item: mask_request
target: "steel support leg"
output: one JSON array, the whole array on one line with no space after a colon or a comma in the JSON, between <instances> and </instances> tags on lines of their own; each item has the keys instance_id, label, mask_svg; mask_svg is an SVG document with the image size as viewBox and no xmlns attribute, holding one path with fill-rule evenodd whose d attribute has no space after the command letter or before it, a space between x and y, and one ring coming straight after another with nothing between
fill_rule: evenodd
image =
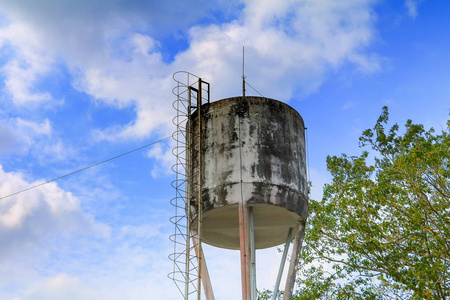
<instances>
[{"instance_id":1,"label":"steel support leg","mask_svg":"<svg viewBox=\"0 0 450 300\"><path fill-rule=\"evenodd\" d=\"M201 270L201 275L202 273L201 279L206 298L206 300L215 300L215 299L210 278L204 254L203 249L199 249L198 244L195 239L196 238L192 238L195 248L196 256L202 259L199 259L199 267Z\"/></svg>"},{"instance_id":2,"label":"steel support leg","mask_svg":"<svg viewBox=\"0 0 450 300\"><path fill-rule=\"evenodd\" d=\"M303 241L305 234L305 224L301 223L299 227L298 233L295 239L289 268L284 294L283 300L291 300L296 277L299 260L300 258Z\"/></svg>"},{"instance_id":3,"label":"steel support leg","mask_svg":"<svg viewBox=\"0 0 450 300\"><path fill-rule=\"evenodd\" d=\"M273 292L272 299L272 300L276 300L282 275L284 268L290 243L291 241L293 228L289 228L285 245L282 257L280 264L278 275L276 281Z\"/></svg>"}]
</instances>

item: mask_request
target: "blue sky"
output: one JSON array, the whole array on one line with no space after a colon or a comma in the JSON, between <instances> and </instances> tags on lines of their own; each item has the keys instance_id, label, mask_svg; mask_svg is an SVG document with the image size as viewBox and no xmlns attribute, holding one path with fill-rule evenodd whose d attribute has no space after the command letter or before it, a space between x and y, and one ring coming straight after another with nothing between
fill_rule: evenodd
<instances>
[{"instance_id":1,"label":"blue sky","mask_svg":"<svg viewBox=\"0 0 450 300\"><path fill-rule=\"evenodd\" d=\"M330 180L325 165L326 155L359 154L358 139L362 131L373 126L384 105L389 106L392 123L403 125L408 119L441 130L449 117L450 81L450 3L446 1L415 0L395 1L306 0L272 1L267 0L215 1L140 1L0 0L0 197L65 174L171 135L173 71L190 71L210 82L213 100L240 95L242 47L246 47L246 73L248 82L262 94L288 103L300 112L308 128L309 175L313 185L312 197L320 200L323 184ZM173 177L169 167L175 162L170 152L172 143L167 141L47 185L10 197L0 199L0 299L180 299L174 284L166 277L172 265L167 258L173 247L168 238L173 229L169 219L174 212L169 202L175 193L169 185ZM207 248L206 253L217 299L235 299L240 297L238 252ZM273 288L279 256L275 248L258 252L258 288Z\"/></svg>"}]
</instances>

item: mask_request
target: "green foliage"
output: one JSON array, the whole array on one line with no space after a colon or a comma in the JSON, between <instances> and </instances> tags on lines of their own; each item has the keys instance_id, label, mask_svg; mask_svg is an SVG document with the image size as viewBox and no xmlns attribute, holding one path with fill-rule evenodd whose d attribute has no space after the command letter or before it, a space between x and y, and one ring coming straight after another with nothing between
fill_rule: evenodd
<instances>
[{"instance_id":1,"label":"green foliage","mask_svg":"<svg viewBox=\"0 0 450 300\"><path fill-rule=\"evenodd\" d=\"M265 290L261 292L259 291L257 291L257 299L260 300L270 300L272 296L273 293L269 290Z\"/></svg>"},{"instance_id":2,"label":"green foliage","mask_svg":"<svg viewBox=\"0 0 450 300\"><path fill-rule=\"evenodd\" d=\"M359 156L327 157L327 166L333 177L333 181L325 186L322 201L310 201L310 213L302 256L302 273L298 280L300 289L295 299L450 299L450 138L448 130L436 135L433 129L426 131L423 127L408 120L403 134L399 134L399 126L395 125L387 132L384 127L390 118L386 106L374 128L364 131L360 139L360 147L371 147L372 153L365 151Z\"/></svg>"},{"instance_id":3,"label":"green foliage","mask_svg":"<svg viewBox=\"0 0 450 300\"><path fill-rule=\"evenodd\" d=\"M262 291L257 291L257 300L271 300L273 295L273 292L269 290L264 290ZM277 296L277 300L281 300L282 298L283 292L278 292Z\"/></svg>"}]
</instances>

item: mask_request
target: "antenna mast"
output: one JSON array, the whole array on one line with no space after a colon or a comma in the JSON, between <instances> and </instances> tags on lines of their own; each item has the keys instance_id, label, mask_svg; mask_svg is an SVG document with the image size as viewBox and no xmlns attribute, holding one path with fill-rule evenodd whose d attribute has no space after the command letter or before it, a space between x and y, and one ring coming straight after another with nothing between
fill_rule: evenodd
<instances>
[{"instance_id":1,"label":"antenna mast","mask_svg":"<svg viewBox=\"0 0 450 300\"><path fill-rule=\"evenodd\" d=\"M242 94L244 98L245 96L245 90L246 92L245 87L245 48L243 45L242 62Z\"/></svg>"}]
</instances>

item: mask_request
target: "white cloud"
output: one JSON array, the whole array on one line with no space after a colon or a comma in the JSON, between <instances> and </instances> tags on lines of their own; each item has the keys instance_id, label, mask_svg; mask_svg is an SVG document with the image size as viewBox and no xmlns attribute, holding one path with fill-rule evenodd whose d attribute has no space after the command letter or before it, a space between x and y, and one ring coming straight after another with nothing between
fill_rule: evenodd
<instances>
[{"instance_id":1,"label":"white cloud","mask_svg":"<svg viewBox=\"0 0 450 300\"><path fill-rule=\"evenodd\" d=\"M151 173L154 178L160 178L160 177L173 174L172 167L175 163L175 159L172 151L174 144L173 139L168 143L159 143L151 148L147 153L147 157L155 159L155 164L152 169Z\"/></svg>"},{"instance_id":2,"label":"white cloud","mask_svg":"<svg viewBox=\"0 0 450 300\"><path fill-rule=\"evenodd\" d=\"M304 94L314 91L325 79L328 71L338 68L346 63L351 63L364 72L373 72L379 67L376 57L365 53L365 49L372 41L374 33L372 28L375 17L371 9L372 1L355 2L351 1L323 1L288 1L274 9L270 1L248 1L240 20L222 25L198 26L190 29L190 48L178 56L174 64L178 66L188 65L192 67L193 72L201 75L211 81L214 97L222 97L240 94L241 48L246 46L246 60L248 81L266 96L272 96L287 101L300 89Z\"/></svg>"},{"instance_id":3,"label":"white cloud","mask_svg":"<svg viewBox=\"0 0 450 300\"><path fill-rule=\"evenodd\" d=\"M64 259L65 255L73 255L72 259L79 265L81 256L88 244L89 250L95 249L95 244L88 240L103 240L109 238L110 228L104 224L94 220L93 216L83 212L78 199L69 192L63 190L55 183L50 183L28 191L12 196L6 196L42 182L31 182L25 179L23 175L19 173L5 172L0 165L0 219L0 299L11 299L34 287L39 286L43 277L48 276L48 271L53 268L49 267L63 258L64 264L49 272L54 272L68 264L70 260Z\"/></svg>"},{"instance_id":4,"label":"white cloud","mask_svg":"<svg viewBox=\"0 0 450 300\"><path fill-rule=\"evenodd\" d=\"M421 3L424 0L405 0L405 5L407 9L409 17L416 18L418 14L418 8Z\"/></svg>"},{"instance_id":5,"label":"white cloud","mask_svg":"<svg viewBox=\"0 0 450 300\"><path fill-rule=\"evenodd\" d=\"M79 300L87 300L108 299L113 300L130 299L142 299L149 295L153 299L163 299L174 300L179 299L179 296L173 287L171 282L162 274L158 274L158 279L152 281L147 278L120 278L121 273L110 276L103 275L99 278L92 277L86 280L79 277L62 273L40 281L38 285L34 285L34 288L29 290L24 296L17 299L24 300L70 300L74 299Z\"/></svg>"},{"instance_id":6,"label":"white cloud","mask_svg":"<svg viewBox=\"0 0 450 300\"><path fill-rule=\"evenodd\" d=\"M343 110L347 110L354 109L354 108L359 106L360 104L361 103L357 102L350 100L351 101L347 101L342 107Z\"/></svg>"},{"instance_id":7,"label":"white cloud","mask_svg":"<svg viewBox=\"0 0 450 300\"><path fill-rule=\"evenodd\" d=\"M0 147L0 151L6 153L22 154L31 153L37 159L48 161L61 160L74 153L73 149L68 148L62 141L54 131L51 121L47 118L43 119L40 121L33 121L20 117L14 118L0 119L0 137L3 142Z\"/></svg>"},{"instance_id":8,"label":"white cloud","mask_svg":"<svg viewBox=\"0 0 450 300\"><path fill-rule=\"evenodd\" d=\"M47 118L41 122L36 122L28 120L21 118L12 118L7 120L4 120L8 127L11 133L16 136L15 143L13 150L20 152L28 152L32 146L38 142L43 139L49 139L52 132L52 127L50 122Z\"/></svg>"},{"instance_id":9,"label":"white cloud","mask_svg":"<svg viewBox=\"0 0 450 300\"><path fill-rule=\"evenodd\" d=\"M5 91L11 95L14 104L22 106L44 102L51 100L51 95L47 92L33 91L34 84L43 76L51 71L52 57L47 55L44 50L43 42L35 32L28 24L22 23L14 23L4 27L0 27L0 46L13 48L14 57L1 69L5 79Z\"/></svg>"},{"instance_id":10,"label":"white cloud","mask_svg":"<svg viewBox=\"0 0 450 300\"><path fill-rule=\"evenodd\" d=\"M0 245L1 261L5 261L12 255L22 254L29 251L33 252L38 248L43 250L42 243L46 240L55 236L85 233L104 236L108 234L108 228L94 221L92 217L83 213L77 198L59 188L56 183L49 183L38 188L13 196L0 199ZM2 198L41 182L27 182L20 173L7 173L0 166L0 194Z\"/></svg>"},{"instance_id":11,"label":"white cloud","mask_svg":"<svg viewBox=\"0 0 450 300\"><path fill-rule=\"evenodd\" d=\"M22 129L23 131L27 131L27 132L31 131L36 134L41 135L49 135L53 132L52 131L51 125L49 119L45 119L42 123L38 123L27 120L25 120L21 118L17 118L15 123L17 127Z\"/></svg>"},{"instance_id":12,"label":"white cloud","mask_svg":"<svg viewBox=\"0 0 450 300\"><path fill-rule=\"evenodd\" d=\"M20 299L35 299L33 300L42 299L62 299L60 300L68 299L86 299L90 296L90 292L84 287L82 285L79 278L70 276L63 273L49 278L40 282L41 287L36 291L31 292L26 296Z\"/></svg>"},{"instance_id":13,"label":"white cloud","mask_svg":"<svg viewBox=\"0 0 450 300\"><path fill-rule=\"evenodd\" d=\"M0 152L6 152L10 150L15 142L17 141L17 136L13 134L13 133L10 127L5 124L0 124L0 139L3 143L0 143Z\"/></svg>"},{"instance_id":14,"label":"white cloud","mask_svg":"<svg viewBox=\"0 0 450 300\"><path fill-rule=\"evenodd\" d=\"M167 257L170 250L166 222L158 226L159 218L168 219L165 213L158 212L158 217L151 214L152 222L138 225L123 225L111 234L110 238L101 240L97 242L84 242L72 243L68 241L57 250L68 253L55 255L62 257L54 262L50 260L49 264L56 263L59 267L54 267L47 272L45 265L32 266L41 272L32 276L32 280L27 282L20 282L21 287L12 294L22 300L63 299L91 300L100 299L142 299L143 295L151 295L156 299L179 299L179 294L167 276L171 268L171 263ZM0 290L0 298L4 295Z\"/></svg>"},{"instance_id":15,"label":"white cloud","mask_svg":"<svg viewBox=\"0 0 450 300\"><path fill-rule=\"evenodd\" d=\"M189 48L176 56L173 62L168 65L161 57L171 49L163 49L157 39L158 34L143 23L143 16L150 11L149 19L159 17L147 6L141 12L126 7L122 1L115 1L107 6L102 1L96 4L76 5L66 0L56 4L45 2L38 6L29 1L23 1L26 5L7 4L5 11L11 22L9 26L3 29L3 39L14 42L16 48L25 53L31 67L20 69L14 59L4 71L11 82L7 87L19 104L29 101L48 100L49 95L42 92L31 94L31 86L43 73L51 71L57 61L69 66L75 88L119 109L128 106L135 106L136 118L129 124L112 127L97 135L105 139L144 138L156 131L169 133L172 114L171 75L175 70L187 69L200 75L211 83L213 99L240 94L241 50L245 45L248 82L264 95L287 101L299 92L303 94L312 92L326 79L328 71L338 68L347 63L352 64L361 72L373 72L379 68L377 57L366 53L366 48L373 41L375 16L372 10L373 1L284 1L275 5L273 1L258 1L250 0L244 2L245 7L234 21L221 24L200 25L190 28L188 38ZM192 20L202 15L212 7L206 4ZM34 36L35 43L26 41L27 36ZM176 7L172 17L176 18L180 7ZM120 8L126 10L119 16L115 11ZM137 34L132 28L144 29ZM181 28L177 22L171 29Z\"/></svg>"},{"instance_id":16,"label":"white cloud","mask_svg":"<svg viewBox=\"0 0 450 300\"><path fill-rule=\"evenodd\" d=\"M176 299L180 296L167 276L171 268L171 262L167 259L170 249L168 216L166 211L150 210L146 215L147 222L125 223L121 226L111 228L95 221L81 209L79 200L71 194L60 189L56 184L51 183L13 197L0 199L0 286L0 298L5 299L35 300L64 299L90 300L99 299L141 299L143 295L151 295L158 299ZM0 168L0 195L4 196L39 182L27 182L21 174L5 172Z\"/></svg>"}]
</instances>

